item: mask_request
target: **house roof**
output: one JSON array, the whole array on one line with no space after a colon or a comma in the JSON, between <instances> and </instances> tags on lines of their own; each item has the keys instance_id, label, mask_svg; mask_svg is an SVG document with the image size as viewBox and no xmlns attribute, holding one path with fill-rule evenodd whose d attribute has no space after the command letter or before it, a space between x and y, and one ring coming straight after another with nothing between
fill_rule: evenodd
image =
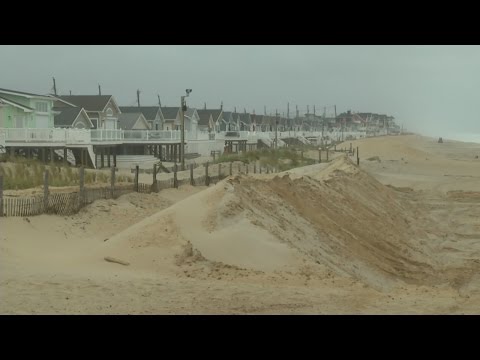
<instances>
[{"instance_id":1,"label":"house roof","mask_svg":"<svg viewBox=\"0 0 480 360\"><path fill-rule=\"evenodd\" d=\"M222 109L206 109L211 112L212 116L214 122L218 121L220 117L223 112Z\"/></svg>"},{"instance_id":2,"label":"house roof","mask_svg":"<svg viewBox=\"0 0 480 360\"><path fill-rule=\"evenodd\" d=\"M87 111L98 111L100 112L104 110L107 104L112 97L112 95L65 95L56 97L60 99L75 105L79 107L83 107Z\"/></svg>"},{"instance_id":3,"label":"house roof","mask_svg":"<svg viewBox=\"0 0 480 360\"><path fill-rule=\"evenodd\" d=\"M11 93L15 95L15 94L20 95L20 96L25 95L29 97L47 97L47 95L43 95L30 93L13 90L0 88L0 93Z\"/></svg>"},{"instance_id":4,"label":"house roof","mask_svg":"<svg viewBox=\"0 0 480 360\"><path fill-rule=\"evenodd\" d=\"M135 113L124 113L120 114L118 118L119 126L121 129L126 130L132 130L139 118L144 117L143 113L139 112Z\"/></svg>"},{"instance_id":5,"label":"house roof","mask_svg":"<svg viewBox=\"0 0 480 360\"><path fill-rule=\"evenodd\" d=\"M74 121L78 116L82 109L83 108L77 107L73 108L71 107L68 107L64 108L57 109L55 110L61 111L60 114L54 116L54 125L57 126L72 126Z\"/></svg>"},{"instance_id":6,"label":"house roof","mask_svg":"<svg viewBox=\"0 0 480 360\"><path fill-rule=\"evenodd\" d=\"M198 109L192 108L188 108L185 114L186 116L191 117L192 117L197 110Z\"/></svg>"},{"instance_id":7,"label":"house roof","mask_svg":"<svg viewBox=\"0 0 480 360\"><path fill-rule=\"evenodd\" d=\"M18 107L19 107L25 110L34 111L34 109L30 107L26 106L11 100L0 96L0 100L13 106Z\"/></svg>"},{"instance_id":8,"label":"house roof","mask_svg":"<svg viewBox=\"0 0 480 360\"><path fill-rule=\"evenodd\" d=\"M199 116L198 126L199 125L209 125L209 121L211 114L210 110L201 109L197 109L197 113Z\"/></svg>"},{"instance_id":9,"label":"house roof","mask_svg":"<svg viewBox=\"0 0 480 360\"><path fill-rule=\"evenodd\" d=\"M233 120L233 112L228 111L224 111L222 117L223 115L223 119L228 122Z\"/></svg>"},{"instance_id":10,"label":"house roof","mask_svg":"<svg viewBox=\"0 0 480 360\"><path fill-rule=\"evenodd\" d=\"M246 124L250 124L251 122L251 117L249 113L239 113L240 121Z\"/></svg>"},{"instance_id":11,"label":"house roof","mask_svg":"<svg viewBox=\"0 0 480 360\"><path fill-rule=\"evenodd\" d=\"M165 119L176 119L178 113L180 109L179 107L161 107L161 110Z\"/></svg>"},{"instance_id":12,"label":"house roof","mask_svg":"<svg viewBox=\"0 0 480 360\"><path fill-rule=\"evenodd\" d=\"M78 117L81 112L83 112L89 121L90 122L90 126L93 127L93 124L88 117L88 115L86 114L84 109L80 107L64 107L66 108L61 108L56 111L59 111L60 113L54 116L54 126L56 126L65 127L65 126L69 127L73 126L73 125L75 121Z\"/></svg>"},{"instance_id":13,"label":"house roof","mask_svg":"<svg viewBox=\"0 0 480 360\"><path fill-rule=\"evenodd\" d=\"M120 109L122 113L142 113L144 116L146 120L153 120L155 119L159 109L159 106L131 106L127 107L121 106Z\"/></svg>"}]
</instances>

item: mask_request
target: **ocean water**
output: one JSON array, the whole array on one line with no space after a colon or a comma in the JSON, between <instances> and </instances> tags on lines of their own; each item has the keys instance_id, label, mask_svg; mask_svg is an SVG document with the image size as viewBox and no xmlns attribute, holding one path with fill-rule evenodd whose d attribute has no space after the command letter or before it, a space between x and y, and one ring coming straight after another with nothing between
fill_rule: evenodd
<instances>
[{"instance_id":1,"label":"ocean water","mask_svg":"<svg viewBox=\"0 0 480 360\"><path fill-rule=\"evenodd\" d=\"M445 139L455 140L465 142L480 143L480 133L459 133L455 134L446 134L442 137Z\"/></svg>"},{"instance_id":2,"label":"ocean water","mask_svg":"<svg viewBox=\"0 0 480 360\"><path fill-rule=\"evenodd\" d=\"M452 133L444 132L442 133L440 132L435 134L433 133L428 134L424 133L419 133L421 134L430 137L438 139L440 137L441 137L445 140L454 140L458 141L476 143L480 143L480 133Z\"/></svg>"}]
</instances>

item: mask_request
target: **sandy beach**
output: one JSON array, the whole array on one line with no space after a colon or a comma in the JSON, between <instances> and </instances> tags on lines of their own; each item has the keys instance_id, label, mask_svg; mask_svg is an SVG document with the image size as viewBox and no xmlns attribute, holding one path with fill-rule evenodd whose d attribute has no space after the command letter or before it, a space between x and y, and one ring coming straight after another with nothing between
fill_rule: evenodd
<instances>
[{"instance_id":1,"label":"sandy beach","mask_svg":"<svg viewBox=\"0 0 480 360\"><path fill-rule=\"evenodd\" d=\"M235 175L209 187L191 187L163 190L157 194L127 194L116 200L99 200L84 208L76 216L65 217L46 215L27 218L0 218L0 314L478 314L480 308L480 144L449 141L439 144L436 139L410 135L371 138L345 142L336 148L351 146L360 151L360 168L355 157L337 153L332 162L312 165L275 174ZM128 265L105 261L106 257L120 260Z\"/></svg>"}]
</instances>

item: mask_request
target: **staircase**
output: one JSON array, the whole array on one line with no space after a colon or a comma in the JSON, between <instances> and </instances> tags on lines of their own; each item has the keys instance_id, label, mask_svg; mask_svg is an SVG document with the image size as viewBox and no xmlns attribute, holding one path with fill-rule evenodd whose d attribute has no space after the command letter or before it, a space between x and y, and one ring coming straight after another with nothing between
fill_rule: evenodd
<instances>
[{"instance_id":1,"label":"staircase","mask_svg":"<svg viewBox=\"0 0 480 360\"><path fill-rule=\"evenodd\" d=\"M75 166L76 164L76 160L72 150L68 149L67 152L67 161L70 165ZM62 161L64 156L64 151L62 150L54 150L55 153Z\"/></svg>"}]
</instances>

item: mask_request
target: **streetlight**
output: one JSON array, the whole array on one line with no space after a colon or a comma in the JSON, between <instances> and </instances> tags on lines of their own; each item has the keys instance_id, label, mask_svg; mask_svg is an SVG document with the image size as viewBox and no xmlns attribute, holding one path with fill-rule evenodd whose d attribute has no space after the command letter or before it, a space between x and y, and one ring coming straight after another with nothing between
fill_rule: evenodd
<instances>
[{"instance_id":1,"label":"streetlight","mask_svg":"<svg viewBox=\"0 0 480 360\"><path fill-rule=\"evenodd\" d=\"M189 96L189 95L192 91L192 89L186 89L186 96L182 96L181 99L181 105L180 109L181 113L181 169L185 171L185 116L184 114L187 109L185 98Z\"/></svg>"}]
</instances>

